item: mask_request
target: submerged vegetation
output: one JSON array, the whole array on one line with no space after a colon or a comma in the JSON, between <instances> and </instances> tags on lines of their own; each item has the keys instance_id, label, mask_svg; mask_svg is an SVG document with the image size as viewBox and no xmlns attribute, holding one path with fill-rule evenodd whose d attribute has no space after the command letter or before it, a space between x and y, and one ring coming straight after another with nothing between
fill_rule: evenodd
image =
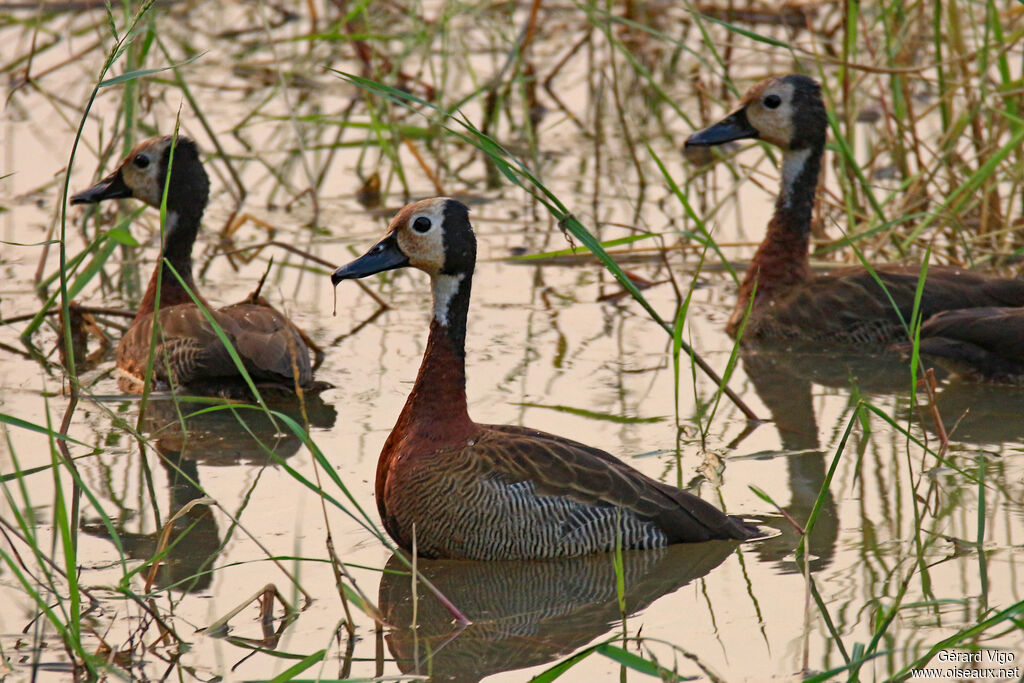
<instances>
[{"instance_id":1,"label":"submerged vegetation","mask_svg":"<svg viewBox=\"0 0 1024 683\"><path fill-rule=\"evenodd\" d=\"M803 72L822 82L831 129L811 255L815 266L890 262L955 264L1016 277L1024 247L1024 25L1021 5L983 1L749 4L715 3L318 3L47 3L14 7L0 18L0 72L7 78L0 191L0 388L0 603L0 678L94 680L333 679L428 675L459 681L515 669L508 679L607 676L717 680L901 680L950 651L1024 657L1021 557L1024 389L975 386L921 372L902 358L850 360L740 351L722 332L737 279L761 235L777 184L777 153L763 144L681 159L684 138L727 113L750 83L772 73ZM330 269L367 245L397 205L439 193L469 202L490 258L479 274L480 340L470 352L470 398L481 397L480 416L539 427L571 419L581 439L627 457L653 477L695 489L732 513L753 513L773 537L739 547L718 544L545 563L443 563L395 554L372 509L372 464L403 398L382 389L410 379L420 352L421 305L401 306L418 292L396 273L337 293L337 319L325 292ZM114 389L112 350L134 314L165 228L161 215L131 202L80 211L66 203L145 137L179 131L199 141L214 185L194 275L218 304L240 299L264 276L265 289L327 352L322 377L338 386L321 396L245 404L156 392L132 400Z\"/></svg>"}]
</instances>

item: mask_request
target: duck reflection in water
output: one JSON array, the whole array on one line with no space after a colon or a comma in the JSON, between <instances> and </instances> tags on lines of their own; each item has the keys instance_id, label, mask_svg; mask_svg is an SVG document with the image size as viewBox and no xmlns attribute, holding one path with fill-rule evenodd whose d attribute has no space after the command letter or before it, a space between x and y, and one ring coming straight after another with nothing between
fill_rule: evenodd
<instances>
[{"instance_id":1,"label":"duck reflection in water","mask_svg":"<svg viewBox=\"0 0 1024 683\"><path fill-rule=\"evenodd\" d=\"M161 527L150 533L138 533L124 530L125 518L115 520L118 540L127 558L135 560L152 560L163 553L151 578L155 587L168 588L185 593L200 592L209 588L212 581L212 567L221 547L221 540L215 515L209 505L195 502L203 499L204 495L199 485L199 474L196 461L183 456L183 452L167 449L156 443L156 449L160 456L159 460L167 479L166 488L169 494L169 504ZM82 522L81 528L84 533L112 541L107 528L99 521ZM166 524L170 524L169 534L164 537Z\"/></svg>"},{"instance_id":2,"label":"duck reflection in water","mask_svg":"<svg viewBox=\"0 0 1024 683\"><path fill-rule=\"evenodd\" d=\"M278 418L271 419L261 408L249 404L209 402L199 398L195 401L167 398L148 401L141 429L166 448L187 451L187 456L205 465L228 466L241 464L264 465L273 464L277 458L286 458L296 454L303 442ZM337 421L337 409L318 395L306 395L301 402L297 396L275 395L268 407L274 412L283 414L301 426L307 418L311 429L331 429ZM184 429L179 416L185 416ZM206 410L217 404L217 409Z\"/></svg>"},{"instance_id":3,"label":"duck reflection in water","mask_svg":"<svg viewBox=\"0 0 1024 683\"><path fill-rule=\"evenodd\" d=\"M476 681L497 673L542 665L564 657L609 631L621 619L612 554L600 554L572 558L514 561L421 560L417 568L474 623L464 628L454 625L450 614L433 595L419 586L415 616L418 628L413 628L414 607L411 578L404 559L393 555L385 568L379 591L379 607L391 629L385 640L402 673L429 675L433 681ZM736 550L735 542L709 541L641 551L623 551L625 613L631 615L644 609L660 597L708 574Z\"/></svg>"},{"instance_id":4,"label":"duck reflection in water","mask_svg":"<svg viewBox=\"0 0 1024 683\"><path fill-rule=\"evenodd\" d=\"M849 389L852 383L874 392L886 393L895 389L895 378L901 378L900 388L909 388L909 371L894 357L868 356L825 357L819 354L803 354L761 347L742 351L743 368L756 393L768 410L781 444L781 451L761 454L766 458L781 457L786 459L790 500L783 508L799 525L806 524L825 483L828 456L820 450L819 434L813 399L815 385ZM833 560L839 529L838 508L831 489L826 489L818 516L809 538L811 571L818 571L829 566ZM781 531L780 535L767 539L753 548L761 560L773 562L782 572L793 572L800 570L792 554L801 540L800 533L790 524L780 520L772 525Z\"/></svg>"},{"instance_id":5,"label":"duck reflection in water","mask_svg":"<svg viewBox=\"0 0 1024 683\"><path fill-rule=\"evenodd\" d=\"M125 531L125 524L137 514L131 510L114 522L120 544L129 559L150 560L163 553L152 581L156 587L191 593L207 590L212 580L211 570L223 546L213 508L201 501L206 495L201 485L199 467L272 466L280 459L290 457L299 451L303 441L278 420L272 422L262 410L240 405L194 414L209 405L172 399L151 399L145 409L142 427L150 436L166 478L165 487L169 494L168 509L156 513L158 528L148 533ZM336 409L316 396L306 398L306 411L311 427L327 429L335 425ZM105 525L97 520L82 523L84 533L113 541ZM276 404L274 408L299 423L304 423L296 398L294 403ZM110 498L118 500L126 499L124 491L111 491ZM163 537L168 520L172 520L167 538Z\"/></svg>"}]
</instances>

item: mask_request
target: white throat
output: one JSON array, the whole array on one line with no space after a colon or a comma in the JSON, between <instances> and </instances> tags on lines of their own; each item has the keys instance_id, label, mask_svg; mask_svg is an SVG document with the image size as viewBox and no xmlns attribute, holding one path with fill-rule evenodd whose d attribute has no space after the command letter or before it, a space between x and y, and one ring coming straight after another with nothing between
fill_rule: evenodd
<instances>
[{"instance_id":1,"label":"white throat","mask_svg":"<svg viewBox=\"0 0 1024 683\"><path fill-rule=\"evenodd\" d=\"M457 292L466 274L462 273L454 275L440 273L432 276L433 314L434 320L445 327L449 326L449 313L451 300Z\"/></svg>"},{"instance_id":2,"label":"white throat","mask_svg":"<svg viewBox=\"0 0 1024 683\"><path fill-rule=\"evenodd\" d=\"M178 226L179 220L179 216L177 210L173 210L168 208L165 215L164 230L165 239L169 238L174 233Z\"/></svg>"},{"instance_id":3,"label":"white throat","mask_svg":"<svg viewBox=\"0 0 1024 683\"><path fill-rule=\"evenodd\" d=\"M795 182L804 168L807 161L811 155L812 150L808 148L795 151L789 151L784 154L782 168L782 193L784 205L789 205Z\"/></svg>"}]
</instances>

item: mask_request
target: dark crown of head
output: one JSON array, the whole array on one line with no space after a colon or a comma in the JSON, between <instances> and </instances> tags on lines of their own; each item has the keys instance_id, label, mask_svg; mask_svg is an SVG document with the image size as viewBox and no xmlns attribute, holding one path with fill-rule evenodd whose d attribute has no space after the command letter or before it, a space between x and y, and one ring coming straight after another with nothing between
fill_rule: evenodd
<instances>
[{"instance_id":1,"label":"dark crown of head","mask_svg":"<svg viewBox=\"0 0 1024 683\"><path fill-rule=\"evenodd\" d=\"M444 207L444 232L445 265L444 272L450 273L465 272L471 272L474 268L476 256L476 239L469 220L469 211L467 206L458 200L448 199Z\"/></svg>"},{"instance_id":2,"label":"dark crown of head","mask_svg":"<svg viewBox=\"0 0 1024 683\"><path fill-rule=\"evenodd\" d=\"M810 77L800 74L791 74L783 78L784 82L793 86L794 90L793 100L794 148L809 146L813 147L824 146L828 122L824 103L821 94L821 86L817 81Z\"/></svg>"},{"instance_id":3,"label":"dark crown of head","mask_svg":"<svg viewBox=\"0 0 1024 683\"><path fill-rule=\"evenodd\" d=\"M197 144L190 138L186 136L179 136L173 148L173 159L171 155L172 145L166 145L161 165L161 182L165 179L166 169L170 163L172 175L169 191L170 195L179 195L205 203L209 193L209 180L199 156L199 150ZM164 139L171 139L170 135Z\"/></svg>"}]
</instances>

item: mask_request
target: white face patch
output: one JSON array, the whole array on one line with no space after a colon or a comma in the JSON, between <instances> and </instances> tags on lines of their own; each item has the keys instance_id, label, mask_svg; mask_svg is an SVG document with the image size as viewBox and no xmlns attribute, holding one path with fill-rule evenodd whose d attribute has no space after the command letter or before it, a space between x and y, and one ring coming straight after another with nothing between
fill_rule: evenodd
<instances>
[{"instance_id":1,"label":"white face patch","mask_svg":"<svg viewBox=\"0 0 1024 683\"><path fill-rule=\"evenodd\" d=\"M449 323L448 317L451 300L457 292L465 275L464 273L453 275L439 273L432 276L433 312L434 320L440 324L447 327Z\"/></svg>"},{"instance_id":2,"label":"white face patch","mask_svg":"<svg viewBox=\"0 0 1024 683\"><path fill-rule=\"evenodd\" d=\"M447 199L442 197L421 201L402 211L396 219L402 221L397 227L397 237L399 248L409 259L409 264L432 275L438 274L444 267L446 257L444 246L444 211Z\"/></svg>"},{"instance_id":3,"label":"white face patch","mask_svg":"<svg viewBox=\"0 0 1024 683\"><path fill-rule=\"evenodd\" d=\"M782 183L781 192L784 205L788 205L792 194L793 186L799 176L811 154L811 150L808 148L792 151L786 151L783 156L782 173Z\"/></svg>"},{"instance_id":4,"label":"white face patch","mask_svg":"<svg viewBox=\"0 0 1024 683\"><path fill-rule=\"evenodd\" d=\"M793 134L793 99L795 94L794 87L788 83L783 83L773 80L756 87L748 95L749 100L746 106L746 112L749 123L758 131L758 137L785 150L789 147ZM774 106L769 108L768 104L773 102Z\"/></svg>"},{"instance_id":5,"label":"white face patch","mask_svg":"<svg viewBox=\"0 0 1024 683\"><path fill-rule=\"evenodd\" d=\"M155 138L139 144L131 151L122 164L121 171L122 177L126 185L131 189L134 196L155 208L160 208L164 187L158 180L160 175L164 152L170 145L170 140L163 138ZM140 163L145 165L140 169Z\"/></svg>"}]
</instances>

